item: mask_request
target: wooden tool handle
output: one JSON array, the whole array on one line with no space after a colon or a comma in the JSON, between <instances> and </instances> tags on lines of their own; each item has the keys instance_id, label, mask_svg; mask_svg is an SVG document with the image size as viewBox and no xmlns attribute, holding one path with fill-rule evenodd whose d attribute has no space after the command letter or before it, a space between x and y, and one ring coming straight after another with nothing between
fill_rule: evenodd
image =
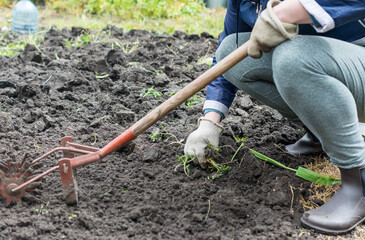
<instances>
[{"instance_id":1,"label":"wooden tool handle","mask_svg":"<svg viewBox=\"0 0 365 240\"><path fill-rule=\"evenodd\" d=\"M215 79L220 76L247 56L248 41L246 43L238 48L219 62L214 66L201 75L178 92L153 110L140 120L130 127L130 128L136 137L143 132L156 122L163 117L172 110L179 106L185 101L205 87Z\"/></svg>"}]
</instances>

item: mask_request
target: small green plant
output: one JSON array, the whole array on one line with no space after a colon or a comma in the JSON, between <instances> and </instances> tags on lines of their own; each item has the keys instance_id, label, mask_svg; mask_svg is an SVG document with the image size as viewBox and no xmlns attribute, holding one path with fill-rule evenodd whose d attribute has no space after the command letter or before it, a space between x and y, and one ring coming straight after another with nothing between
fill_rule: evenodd
<instances>
[{"instance_id":1,"label":"small green plant","mask_svg":"<svg viewBox=\"0 0 365 240\"><path fill-rule=\"evenodd\" d=\"M244 141L248 138L246 137L239 138L235 136L234 137L234 138L237 143L241 143L240 145L234 154L231 159L231 163L232 162L238 153L241 149L243 146L244 148Z\"/></svg>"},{"instance_id":2,"label":"small green plant","mask_svg":"<svg viewBox=\"0 0 365 240\"><path fill-rule=\"evenodd\" d=\"M175 91L171 93L168 95L170 97L176 94L178 92Z\"/></svg>"},{"instance_id":3,"label":"small green plant","mask_svg":"<svg viewBox=\"0 0 365 240\"><path fill-rule=\"evenodd\" d=\"M75 48L84 46L89 44L98 43L106 43L111 41L110 36L106 32L101 30L97 30L97 31L86 32L79 36L78 35L75 39L67 40L69 39L64 39L65 46L68 48Z\"/></svg>"},{"instance_id":4,"label":"small green plant","mask_svg":"<svg viewBox=\"0 0 365 240\"><path fill-rule=\"evenodd\" d=\"M210 143L209 142L208 147L219 153L220 152L222 152L222 149L218 147L214 147L212 143Z\"/></svg>"},{"instance_id":5,"label":"small green plant","mask_svg":"<svg viewBox=\"0 0 365 240\"><path fill-rule=\"evenodd\" d=\"M35 34L31 34L23 36L19 36L21 37L15 39L11 39L7 38L5 34L0 33L0 55L5 56L12 56L17 54L22 50L24 49L27 44L33 45L42 55L42 56L46 56L45 55L40 49L40 45L44 38L44 31L43 33L42 31Z\"/></svg>"},{"instance_id":6,"label":"small green plant","mask_svg":"<svg viewBox=\"0 0 365 240\"><path fill-rule=\"evenodd\" d=\"M179 164L175 167L175 171L178 167L183 166L184 172L186 175L190 177L189 175L190 173L190 168L189 170L190 164L190 163L194 161L195 157L196 156L190 155L184 155L182 156L176 155L178 159Z\"/></svg>"},{"instance_id":7,"label":"small green plant","mask_svg":"<svg viewBox=\"0 0 365 240\"><path fill-rule=\"evenodd\" d=\"M37 143L35 140L34 145L34 146L36 150L40 150L41 148Z\"/></svg>"},{"instance_id":8,"label":"small green plant","mask_svg":"<svg viewBox=\"0 0 365 240\"><path fill-rule=\"evenodd\" d=\"M7 114L11 114L11 112L10 112L5 108L0 112Z\"/></svg>"},{"instance_id":9,"label":"small green plant","mask_svg":"<svg viewBox=\"0 0 365 240\"><path fill-rule=\"evenodd\" d=\"M117 46L122 49L125 54L129 54L135 51L138 47L140 43L138 39L136 41L131 43L127 43L123 45L119 40L115 40L114 43L115 46Z\"/></svg>"},{"instance_id":10,"label":"small green plant","mask_svg":"<svg viewBox=\"0 0 365 240\"><path fill-rule=\"evenodd\" d=\"M41 204L41 206L37 208L33 208L33 211L39 216L47 214L49 212L48 205L49 207L49 202L45 203L47 204Z\"/></svg>"},{"instance_id":11,"label":"small green plant","mask_svg":"<svg viewBox=\"0 0 365 240\"><path fill-rule=\"evenodd\" d=\"M129 62L128 65L132 67L137 67L139 63L137 62Z\"/></svg>"},{"instance_id":12,"label":"small green plant","mask_svg":"<svg viewBox=\"0 0 365 240\"><path fill-rule=\"evenodd\" d=\"M182 141L183 143L184 139L179 139L174 135L168 132L166 128L164 126L160 126L161 130L162 128L162 132L159 130L158 130L151 136L150 137L151 141L154 142L161 141L163 137L168 137L163 141L165 142L169 141L171 138L175 140L175 141L171 143L174 143L178 145L182 145Z\"/></svg>"},{"instance_id":13,"label":"small green plant","mask_svg":"<svg viewBox=\"0 0 365 240\"><path fill-rule=\"evenodd\" d=\"M216 171L223 174L225 172L232 169L231 168L230 166L227 166L223 164L219 164L215 162L213 158L210 158L206 160L208 161L206 162L210 163L210 167L211 171Z\"/></svg>"},{"instance_id":14,"label":"small green plant","mask_svg":"<svg viewBox=\"0 0 365 240\"><path fill-rule=\"evenodd\" d=\"M142 97L153 96L154 98L158 98L163 96L163 93L158 91L155 91L153 87L149 88L146 88L148 89L143 88L142 93L139 95Z\"/></svg>"},{"instance_id":15,"label":"small green plant","mask_svg":"<svg viewBox=\"0 0 365 240\"><path fill-rule=\"evenodd\" d=\"M105 192L104 195L107 195L112 193L112 190L109 190Z\"/></svg>"},{"instance_id":16,"label":"small green plant","mask_svg":"<svg viewBox=\"0 0 365 240\"><path fill-rule=\"evenodd\" d=\"M95 75L96 79L103 79L109 77L109 74L100 75L99 73L95 72Z\"/></svg>"},{"instance_id":17,"label":"small green plant","mask_svg":"<svg viewBox=\"0 0 365 240\"><path fill-rule=\"evenodd\" d=\"M204 57L200 57L197 62L197 65L202 65L204 64L208 66L208 67L212 67L211 66L213 62L213 58L212 57L202 56Z\"/></svg>"},{"instance_id":18,"label":"small green plant","mask_svg":"<svg viewBox=\"0 0 365 240\"><path fill-rule=\"evenodd\" d=\"M73 218L79 217L74 213L73 213L69 215L68 218L70 220L75 219Z\"/></svg>"},{"instance_id":19,"label":"small green plant","mask_svg":"<svg viewBox=\"0 0 365 240\"><path fill-rule=\"evenodd\" d=\"M188 108L192 106L203 102L202 98L196 94L195 94L187 100L186 99L185 104L186 108Z\"/></svg>"},{"instance_id":20,"label":"small green plant","mask_svg":"<svg viewBox=\"0 0 365 240\"><path fill-rule=\"evenodd\" d=\"M163 72L162 70L156 71L158 70L149 70L145 68L142 68L142 70L144 70L146 72L151 73L155 75L159 75L164 73Z\"/></svg>"}]
</instances>

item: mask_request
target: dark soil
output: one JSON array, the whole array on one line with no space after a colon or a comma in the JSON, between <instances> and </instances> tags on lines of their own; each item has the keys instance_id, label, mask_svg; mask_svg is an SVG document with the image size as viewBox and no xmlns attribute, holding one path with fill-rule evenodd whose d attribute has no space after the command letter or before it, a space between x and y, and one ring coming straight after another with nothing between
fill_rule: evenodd
<instances>
[{"instance_id":1,"label":"dark soil","mask_svg":"<svg viewBox=\"0 0 365 240\"><path fill-rule=\"evenodd\" d=\"M184 172L183 167L178 167L178 155L183 156L183 145L174 143L177 139L167 137L174 135L178 140L185 139L196 127L201 113L205 90L198 93L200 103L189 106L184 104L173 111L129 144L98 162L76 169L79 189L79 202L77 206L67 206L62 195L61 180L58 170L42 179L42 187L38 187L24 198L21 204L1 205L0 238L5 239L297 239L308 239L325 237L302 229L299 219L303 211L299 201L301 195L306 199L309 183L295 176L293 172L279 168L254 157L244 147L237 155L234 161L229 162L240 144L235 142L234 137L247 137L244 145L294 168L310 161L311 157L295 157L285 153L280 148L302 136L304 132L281 116L278 112L263 105L241 92L237 94L228 118L224 120L225 130L221 139L222 151L216 158L216 162L227 163L232 169L216 179L216 171L204 170L191 163L189 177ZM27 152L33 159L58 146L62 137L71 136L74 142L95 147L103 147L174 93L208 69L206 64L197 65L198 59L205 56L212 57L217 46L217 39L208 34L190 35L180 32L170 35L160 35L140 30L125 31L109 26L103 33L110 35L109 40L70 48L65 40L72 42L89 30L78 28L60 30L53 28L47 32L39 48L29 45L20 54L13 57L0 57L0 157L2 161L20 161ZM42 161L41 172L56 165L62 154L56 154ZM144 90L151 87L163 93L163 97L143 96ZM158 131L165 134L153 141L150 137ZM7 38L12 39L17 37L8 33ZM126 47L124 52L118 45ZM349 234L344 236L350 238L354 235Z\"/></svg>"}]
</instances>

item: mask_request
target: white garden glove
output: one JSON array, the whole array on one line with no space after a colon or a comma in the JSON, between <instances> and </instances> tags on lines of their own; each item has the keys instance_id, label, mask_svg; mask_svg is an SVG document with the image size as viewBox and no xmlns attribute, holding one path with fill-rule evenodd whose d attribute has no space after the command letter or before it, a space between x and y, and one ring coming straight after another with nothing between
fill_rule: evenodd
<instances>
[{"instance_id":1,"label":"white garden glove","mask_svg":"<svg viewBox=\"0 0 365 240\"><path fill-rule=\"evenodd\" d=\"M298 35L299 28L297 24L282 23L279 19L275 14L272 8L277 5L280 4L280 0L270 0L267 4L267 8L260 14L253 28L250 39L250 43L248 47L248 55L254 58L260 58L262 54L262 51L269 52L272 48L277 46L283 42L287 40L292 39Z\"/></svg>"},{"instance_id":2,"label":"white garden glove","mask_svg":"<svg viewBox=\"0 0 365 240\"><path fill-rule=\"evenodd\" d=\"M190 134L185 145L184 150L185 155L191 155L195 156L194 162L198 164L203 168L206 168L207 164L205 157L205 148L211 143L215 148L218 147L220 137L223 131L223 127L219 124L212 121L205 117L201 117L198 121L198 128L194 132Z\"/></svg>"}]
</instances>

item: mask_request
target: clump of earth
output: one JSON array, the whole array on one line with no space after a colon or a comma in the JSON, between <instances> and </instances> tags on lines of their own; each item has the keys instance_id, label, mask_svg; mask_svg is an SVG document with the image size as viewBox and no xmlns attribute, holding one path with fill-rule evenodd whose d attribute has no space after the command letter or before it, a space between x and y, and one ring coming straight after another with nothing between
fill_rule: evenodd
<instances>
[{"instance_id":1,"label":"clump of earth","mask_svg":"<svg viewBox=\"0 0 365 240\"><path fill-rule=\"evenodd\" d=\"M205 89L172 111L130 143L98 162L77 169L79 201L76 206L68 206L64 201L60 176L57 171L44 177L41 182L41 188L36 188L18 204L0 204L0 237L4 239L319 239L325 236L301 228L299 219L304 210L299 201L308 197L309 182L295 176L295 173L255 158L247 149L250 148L295 169L311 161L312 156L294 156L286 153L282 150L286 144L292 143L304 134L304 130L281 116L277 111L261 104L242 92L238 92L229 115L223 122L225 129L220 142L221 150L214 155L214 161L231 169L220 173L215 169L203 169L190 162L188 169L179 163L187 136L197 127L197 120L201 116ZM92 30L74 27L70 29L58 29L53 27L47 31L39 46L28 45L19 54L9 57L0 56L0 160L20 161L27 152L34 159L60 145L60 140L66 136L72 137L73 142L98 148L104 146L176 92L205 72L209 67L206 60L213 56L218 43L218 39L205 32L199 35L176 32L172 35L152 33L142 30L132 30L127 32L109 25L98 34L105 37L88 42L80 42L81 36L91 36ZM40 173L56 165L62 154L55 154L41 161ZM9 40L19 37L9 33L3 35ZM241 143L236 139L244 139L244 147L237 151ZM352 238L353 232L343 236Z\"/></svg>"}]
</instances>

